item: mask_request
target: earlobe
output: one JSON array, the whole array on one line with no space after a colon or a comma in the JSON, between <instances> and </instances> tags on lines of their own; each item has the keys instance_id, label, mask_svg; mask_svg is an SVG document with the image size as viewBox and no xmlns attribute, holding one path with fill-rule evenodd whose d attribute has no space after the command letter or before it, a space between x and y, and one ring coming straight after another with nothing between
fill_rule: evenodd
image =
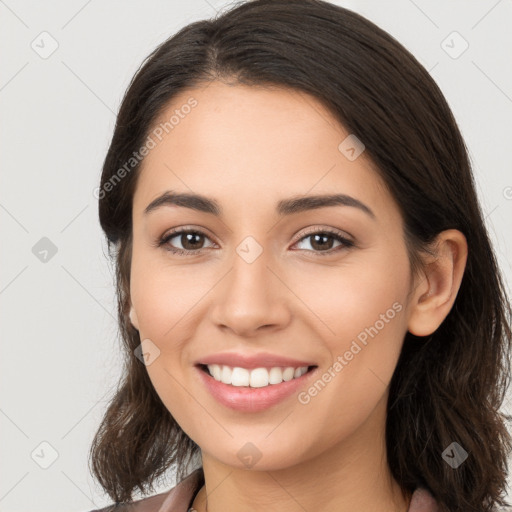
<instances>
[{"instance_id":1,"label":"earlobe","mask_svg":"<svg viewBox=\"0 0 512 512\"><path fill-rule=\"evenodd\" d=\"M135 329L139 330L139 328L138 319L132 304L130 309L129 316L130 320L132 324Z\"/></svg>"},{"instance_id":2,"label":"earlobe","mask_svg":"<svg viewBox=\"0 0 512 512\"><path fill-rule=\"evenodd\" d=\"M465 237L459 230L451 229L439 234L436 240L437 255L426 265L422 279L416 289L411 302L408 328L409 332L417 336L427 336L433 333L441 324L449 313L455 301L462 279L467 259L467 242Z\"/></svg>"}]
</instances>

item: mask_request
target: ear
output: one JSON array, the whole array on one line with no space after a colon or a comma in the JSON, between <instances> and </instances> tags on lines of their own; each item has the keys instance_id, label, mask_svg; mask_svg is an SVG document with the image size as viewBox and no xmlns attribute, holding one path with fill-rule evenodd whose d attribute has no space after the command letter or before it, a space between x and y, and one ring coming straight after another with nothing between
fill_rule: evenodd
<instances>
[{"instance_id":1,"label":"ear","mask_svg":"<svg viewBox=\"0 0 512 512\"><path fill-rule=\"evenodd\" d=\"M134 308L132 304L131 306L129 316L131 322L135 329L139 330L139 328L138 319Z\"/></svg>"},{"instance_id":2,"label":"ear","mask_svg":"<svg viewBox=\"0 0 512 512\"><path fill-rule=\"evenodd\" d=\"M415 336L426 336L431 334L438 328L449 313L455 301L462 279L466 265L468 249L465 236L459 230L451 229L442 232L438 235L434 244L437 250L437 255L429 259L422 274L418 276L411 302L409 306L410 310L408 329Z\"/></svg>"}]
</instances>

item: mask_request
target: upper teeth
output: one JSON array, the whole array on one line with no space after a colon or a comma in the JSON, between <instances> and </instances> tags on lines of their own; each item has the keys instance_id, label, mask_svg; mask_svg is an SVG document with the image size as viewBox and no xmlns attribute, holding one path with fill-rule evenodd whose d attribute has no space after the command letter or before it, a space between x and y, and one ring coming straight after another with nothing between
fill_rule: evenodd
<instances>
[{"instance_id":1,"label":"upper teeth","mask_svg":"<svg viewBox=\"0 0 512 512\"><path fill-rule=\"evenodd\" d=\"M236 386L264 387L270 384L278 384L284 381L288 381L294 378L298 378L307 372L308 368L307 366L295 368L293 367L273 367L269 369L263 367L257 368L251 370L239 367L231 367L223 365L213 364L207 366L210 373L214 379L225 384L229 384Z\"/></svg>"}]
</instances>

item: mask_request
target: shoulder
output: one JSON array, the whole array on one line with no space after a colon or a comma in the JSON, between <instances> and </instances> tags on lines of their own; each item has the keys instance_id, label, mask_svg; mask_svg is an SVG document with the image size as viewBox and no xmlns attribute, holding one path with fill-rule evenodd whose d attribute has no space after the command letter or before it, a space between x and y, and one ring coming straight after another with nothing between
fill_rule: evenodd
<instances>
[{"instance_id":1,"label":"shoulder","mask_svg":"<svg viewBox=\"0 0 512 512\"><path fill-rule=\"evenodd\" d=\"M150 497L145 498L129 503L112 504L103 508L91 510L88 512L152 512L157 510L159 512L187 512L190 504L194 496L199 490L204 483L204 476L202 468L198 468L189 475L170 490ZM424 487L418 487L414 492L412 496L408 512L438 512L439 510L437 502L428 489Z\"/></svg>"},{"instance_id":2,"label":"shoulder","mask_svg":"<svg viewBox=\"0 0 512 512\"><path fill-rule=\"evenodd\" d=\"M418 487L414 492L412 496L411 501L408 512L438 512L439 510L437 502L431 493L427 488L423 487Z\"/></svg>"},{"instance_id":3,"label":"shoulder","mask_svg":"<svg viewBox=\"0 0 512 512\"><path fill-rule=\"evenodd\" d=\"M159 510L167 497L170 491L169 491L134 501L130 503L124 503L112 504L100 509L95 509L88 512L147 512Z\"/></svg>"},{"instance_id":4,"label":"shoulder","mask_svg":"<svg viewBox=\"0 0 512 512\"><path fill-rule=\"evenodd\" d=\"M204 476L202 468L198 468L190 474L170 490L156 495L144 498L128 503L124 503L112 504L102 508L88 511L89 512L152 512L156 511L161 512L187 512L190 503L197 492L204 483Z\"/></svg>"}]
</instances>

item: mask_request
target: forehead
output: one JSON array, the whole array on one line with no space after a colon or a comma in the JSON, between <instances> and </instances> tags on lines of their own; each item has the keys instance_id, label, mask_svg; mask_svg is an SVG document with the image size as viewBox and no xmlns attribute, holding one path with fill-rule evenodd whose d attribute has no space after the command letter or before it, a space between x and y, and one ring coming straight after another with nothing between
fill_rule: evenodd
<instances>
[{"instance_id":1,"label":"forehead","mask_svg":"<svg viewBox=\"0 0 512 512\"><path fill-rule=\"evenodd\" d=\"M238 212L242 206L246 208L267 208L262 203L267 202L273 207L281 198L297 195L329 193L345 193L371 203L373 210L388 206L392 200L364 152L352 162L340 148L340 144L352 136L317 99L302 92L284 88L224 84L220 82L212 82L200 87L183 91L172 100L155 122L150 134L155 144L142 163L134 199L134 215L139 214L155 197L170 189L204 194L216 198L228 208L231 203Z\"/></svg>"}]
</instances>

